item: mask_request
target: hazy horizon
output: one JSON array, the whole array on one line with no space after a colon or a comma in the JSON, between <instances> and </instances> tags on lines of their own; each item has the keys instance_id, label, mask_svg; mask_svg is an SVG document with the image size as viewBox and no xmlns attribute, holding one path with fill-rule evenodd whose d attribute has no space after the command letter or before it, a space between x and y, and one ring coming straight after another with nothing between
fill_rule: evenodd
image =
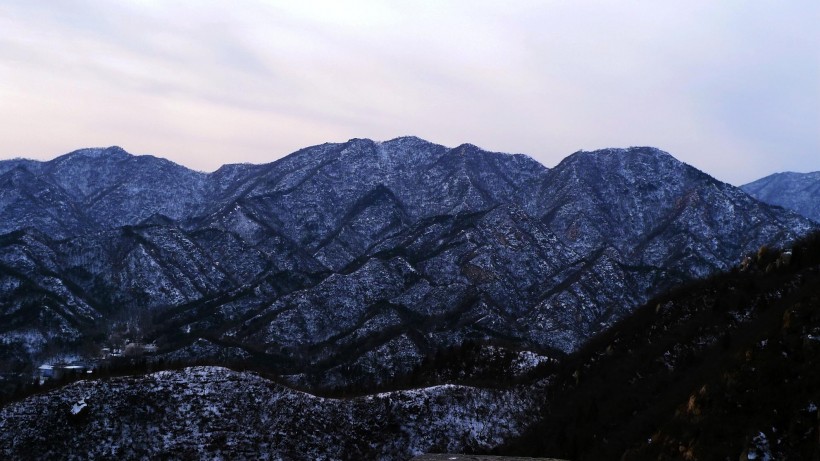
<instances>
[{"instance_id":1,"label":"hazy horizon","mask_svg":"<svg viewBox=\"0 0 820 461\"><path fill-rule=\"evenodd\" d=\"M740 185L780 171L820 171L820 60L818 56L820 4L806 0L791 2L632 2L627 5L598 1L560 2L518 1L502 6L494 2L288 2L259 0L236 2L70 0L49 6L15 0L0 4L0 125L0 160L18 157L46 160L83 147L119 145L131 153L156 155L200 171L212 171L226 163L268 163L307 146L356 138L386 140L410 134L450 148L468 142L490 151L527 154L550 168L574 151L647 145L657 147L723 181Z\"/></svg>"}]
</instances>

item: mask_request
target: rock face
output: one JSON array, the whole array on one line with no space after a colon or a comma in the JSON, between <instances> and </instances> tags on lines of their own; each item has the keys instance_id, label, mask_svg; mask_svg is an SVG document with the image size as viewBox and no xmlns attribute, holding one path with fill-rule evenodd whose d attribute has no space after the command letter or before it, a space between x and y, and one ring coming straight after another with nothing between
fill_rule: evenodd
<instances>
[{"instance_id":1,"label":"rock face","mask_svg":"<svg viewBox=\"0 0 820 461\"><path fill-rule=\"evenodd\" d=\"M804 173L785 172L774 174L745 185L741 186L744 191L761 201L768 204L777 205L796 212L816 222L820 222L820 172Z\"/></svg>"},{"instance_id":2,"label":"rock face","mask_svg":"<svg viewBox=\"0 0 820 461\"><path fill-rule=\"evenodd\" d=\"M139 318L145 334L162 345L165 355L208 341L202 350L239 349L298 383L328 386L383 382L410 371L435 351L470 340L505 343L516 348L559 353L572 351L652 295L678 283L729 268L762 245L782 245L816 226L787 210L765 205L656 149L634 148L575 153L550 170L525 156L490 153L468 144L449 149L411 136L381 143L361 139L306 148L269 165L230 165L210 174L196 173L155 157L134 157L117 148L80 150L45 163L20 160L0 162L0 225L6 234L0 238L0 330L4 344L22 346L33 358L53 342L68 346L105 333L114 320Z\"/></svg>"}]
</instances>

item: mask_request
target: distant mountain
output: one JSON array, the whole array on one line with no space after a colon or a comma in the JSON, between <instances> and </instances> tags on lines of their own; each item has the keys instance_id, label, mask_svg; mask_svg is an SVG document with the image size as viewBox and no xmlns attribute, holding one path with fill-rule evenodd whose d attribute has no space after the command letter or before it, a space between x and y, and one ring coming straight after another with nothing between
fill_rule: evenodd
<instances>
[{"instance_id":1,"label":"distant mountain","mask_svg":"<svg viewBox=\"0 0 820 461\"><path fill-rule=\"evenodd\" d=\"M820 171L809 173L801 173L787 172L774 174L742 186L741 189L759 200L769 204L781 206L798 213L816 222L820 222Z\"/></svg>"},{"instance_id":2,"label":"distant mountain","mask_svg":"<svg viewBox=\"0 0 820 461\"><path fill-rule=\"evenodd\" d=\"M59 351L105 345L115 327L160 345L159 357L195 357L200 363L234 350L294 383L322 387L381 384L411 372L440 350L474 340L558 356L573 351L653 295L688 280L726 270L763 245L784 245L817 225L781 208L768 206L652 147L574 153L551 170L522 155L490 153L468 144L451 149L409 136L381 143L359 139L307 148L267 165L229 165L209 174L197 173L153 156L134 157L118 148L80 150L48 162L0 161L0 225L6 234L0 240L0 337L8 350L25 350L30 364Z\"/></svg>"},{"instance_id":3,"label":"distant mountain","mask_svg":"<svg viewBox=\"0 0 820 461\"><path fill-rule=\"evenodd\" d=\"M205 174L194 172L167 160L148 156L134 157L117 146L104 149L81 149L47 162L34 162L27 160L0 161L0 213L4 218L0 226L0 233L29 227L35 228L56 239L137 223L155 214L161 214L174 219L182 219L196 213L203 200L208 198Z\"/></svg>"}]
</instances>

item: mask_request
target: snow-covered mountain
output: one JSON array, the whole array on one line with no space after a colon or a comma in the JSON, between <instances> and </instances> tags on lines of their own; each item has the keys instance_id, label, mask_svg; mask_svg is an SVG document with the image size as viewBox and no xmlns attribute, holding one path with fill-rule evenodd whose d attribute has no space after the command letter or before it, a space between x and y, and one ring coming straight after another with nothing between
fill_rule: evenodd
<instances>
[{"instance_id":1,"label":"snow-covered mountain","mask_svg":"<svg viewBox=\"0 0 820 461\"><path fill-rule=\"evenodd\" d=\"M48 162L0 161L0 225L6 234L0 238L0 333L6 348L25 349L33 361L52 343L68 349L92 338L103 338L114 322L137 318L146 340L158 341L161 357L207 357L237 350L297 383L315 386L373 385L410 372L437 351L473 340L555 354L573 351L654 294L685 281L727 269L763 245L783 245L817 225L781 208L768 206L652 147L574 153L551 170L525 156L491 153L467 144L451 149L409 136L380 143L361 139L306 148L268 165L230 165L210 174L197 173L153 156L134 157L117 148L80 150Z\"/></svg>"},{"instance_id":2,"label":"snow-covered mountain","mask_svg":"<svg viewBox=\"0 0 820 461\"><path fill-rule=\"evenodd\" d=\"M408 387L402 390L333 399L299 391L256 373L215 367L190 367L129 376L99 376L33 395L0 408L0 454L6 459L172 459L405 460L421 452L489 453L525 456L559 456L565 459L817 459L820 333L820 231L796 243L789 251L760 250L735 269L660 295L639 308L579 350L557 362L524 353L510 355L498 347L447 352L426 365L454 382L468 370L493 364L525 372L523 380L508 380L500 369L487 369L489 380L483 386L473 370L470 383Z\"/></svg>"},{"instance_id":3,"label":"snow-covered mountain","mask_svg":"<svg viewBox=\"0 0 820 461\"><path fill-rule=\"evenodd\" d=\"M198 206L207 196L206 183L207 175L189 170L164 159L148 156L132 156L119 147L81 149L47 162L35 162L28 160L0 161L0 213L3 217L0 228L3 233L31 226L54 238L62 238L137 223L158 213L174 219L183 219L195 213Z\"/></svg>"},{"instance_id":4,"label":"snow-covered mountain","mask_svg":"<svg viewBox=\"0 0 820 461\"><path fill-rule=\"evenodd\" d=\"M817 222L820 222L820 171L808 173L796 173L792 172L776 173L742 186L741 189L761 201L769 204L781 206L798 213Z\"/></svg>"}]
</instances>

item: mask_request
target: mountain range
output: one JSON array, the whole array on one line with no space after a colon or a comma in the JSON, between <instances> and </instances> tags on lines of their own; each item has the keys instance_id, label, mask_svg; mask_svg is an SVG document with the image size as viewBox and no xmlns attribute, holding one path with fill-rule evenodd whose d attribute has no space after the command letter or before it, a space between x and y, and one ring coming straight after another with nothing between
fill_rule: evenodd
<instances>
[{"instance_id":1,"label":"mountain range","mask_svg":"<svg viewBox=\"0 0 820 461\"><path fill-rule=\"evenodd\" d=\"M683 282L726 270L763 245L784 245L818 225L789 211L762 203L659 150L643 147L574 153L550 170L526 156L487 152L468 144L449 149L411 136L382 142L361 139L306 148L267 165L228 165L206 175L152 156L132 156L118 147L79 150L47 162L16 160L0 162L0 291L0 334L7 354L18 356L17 367L43 360L52 354L102 346L116 328L160 346L159 356L171 360L205 360L216 357L266 364L266 370L288 377L292 384L326 387L380 384L410 372L437 351L475 340L556 357L573 351L654 295Z\"/></svg>"},{"instance_id":2,"label":"mountain range","mask_svg":"<svg viewBox=\"0 0 820 461\"><path fill-rule=\"evenodd\" d=\"M117 147L78 150L50 161L12 160L0 162L0 381L6 403L0 410L0 451L6 456L110 458L403 459L424 452L518 453L598 460L626 453L631 460L668 456L723 457L811 454L808 418L817 399L810 393L815 329L817 239L797 241L819 224L775 203L783 193L815 194L811 185L744 186L755 198L651 147L575 152L550 170L526 156L487 152L468 143L451 149L409 136L383 142L360 139L306 148L267 165L227 165L212 173L198 173L157 157L132 155ZM102 349L151 342L157 351L100 364L88 380L13 391L13 377L30 376L39 363L98 357ZM766 380L792 366L793 384L786 404L756 380L755 367L766 370ZM755 388L766 409L786 405L799 424L726 405L755 406L743 389ZM713 429L730 425L720 450L698 430L702 423Z\"/></svg>"},{"instance_id":3,"label":"mountain range","mask_svg":"<svg viewBox=\"0 0 820 461\"><path fill-rule=\"evenodd\" d=\"M404 389L345 398L328 398L297 391L256 373L204 366L81 381L0 407L0 451L6 458L161 459L406 459L423 452L472 453L558 457L577 460L738 459L814 460L820 453L817 442L820 375L817 361L820 338L820 231L795 243L788 251L763 249L730 271L687 284L654 298L565 358L531 367L533 356L507 355L479 346L447 351L427 367L450 380L467 382ZM522 380L510 380L504 369L529 368Z\"/></svg>"}]
</instances>

